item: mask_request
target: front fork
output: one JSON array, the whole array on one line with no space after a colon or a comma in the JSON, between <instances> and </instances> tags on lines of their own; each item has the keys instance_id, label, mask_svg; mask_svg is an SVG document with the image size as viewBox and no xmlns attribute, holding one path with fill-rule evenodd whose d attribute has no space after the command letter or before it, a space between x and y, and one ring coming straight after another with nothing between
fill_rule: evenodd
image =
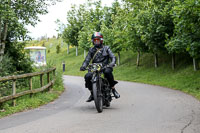
<instances>
[{"instance_id":1,"label":"front fork","mask_svg":"<svg viewBox=\"0 0 200 133\"><path fill-rule=\"evenodd\" d=\"M102 82L99 74L95 73L95 75L94 73L91 81L93 85L95 82L97 87L97 92L98 96L102 96L102 90L101 92L102 86Z\"/></svg>"}]
</instances>

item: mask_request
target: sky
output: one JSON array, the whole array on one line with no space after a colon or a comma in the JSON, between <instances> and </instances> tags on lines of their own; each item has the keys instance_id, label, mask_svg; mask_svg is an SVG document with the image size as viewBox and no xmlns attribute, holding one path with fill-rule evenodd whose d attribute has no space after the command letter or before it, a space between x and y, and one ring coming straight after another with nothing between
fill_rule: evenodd
<instances>
[{"instance_id":1,"label":"sky","mask_svg":"<svg viewBox=\"0 0 200 133\"><path fill-rule=\"evenodd\" d=\"M48 9L48 14L39 16L39 17L41 21L37 23L38 24L34 26L36 27L31 26L27 26L27 30L28 29L30 33L28 35L35 39L37 39L41 37L42 36L52 37L53 35L57 36L57 30L56 32L57 26L58 25L54 22L58 19L64 24L66 24L67 20L67 10L68 12L71 8L71 5L74 4L78 5L81 4L85 3L88 0L64 0L61 2L56 3L56 5L50 6ZM102 5L112 6L110 5L115 1L113 0L102 0Z\"/></svg>"}]
</instances>

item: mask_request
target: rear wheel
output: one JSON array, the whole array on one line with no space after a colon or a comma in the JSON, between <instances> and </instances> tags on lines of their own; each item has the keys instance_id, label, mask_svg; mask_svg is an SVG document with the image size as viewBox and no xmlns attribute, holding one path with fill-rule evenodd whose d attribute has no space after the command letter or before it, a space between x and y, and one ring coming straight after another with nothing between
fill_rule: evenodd
<instances>
[{"instance_id":1,"label":"rear wheel","mask_svg":"<svg viewBox=\"0 0 200 133\"><path fill-rule=\"evenodd\" d=\"M101 91L101 84L97 83L99 82L94 82L96 83L93 83L93 88L92 86L93 91L93 95L96 108L99 113L101 113L103 110L103 99Z\"/></svg>"}]
</instances>

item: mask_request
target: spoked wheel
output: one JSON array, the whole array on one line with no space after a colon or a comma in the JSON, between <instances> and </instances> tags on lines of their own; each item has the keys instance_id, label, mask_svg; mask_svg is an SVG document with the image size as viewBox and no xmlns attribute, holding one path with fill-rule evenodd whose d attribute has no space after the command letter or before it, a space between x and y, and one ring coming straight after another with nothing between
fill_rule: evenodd
<instances>
[{"instance_id":1,"label":"spoked wheel","mask_svg":"<svg viewBox=\"0 0 200 133\"><path fill-rule=\"evenodd\" d=\"M103 97L101 91L101 84L97 83L99 82L94 82L96 83L93 83L93 88L92 86L93 91L93 95L96 108L99 113L101 113L103 110Z\"/></svg>"}]
</instances>

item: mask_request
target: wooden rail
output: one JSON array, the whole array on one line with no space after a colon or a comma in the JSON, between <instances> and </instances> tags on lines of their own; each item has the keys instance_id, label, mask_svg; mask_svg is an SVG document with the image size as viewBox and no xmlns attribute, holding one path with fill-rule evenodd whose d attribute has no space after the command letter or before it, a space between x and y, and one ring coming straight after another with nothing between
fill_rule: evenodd
<instances>
[{"instance_id":1,"label":"wooden rail","mask_svg":"<svg viewBox=\"0 0 200 133\"><path fill-rule=\"evenodd\" d=\"M53 85L55 81L55 72L56 68L51 68L49 69L44 71L32 73L29 73L20 75L12 76L0 77L0 82L7 81L13 80L12 81L12 95L0 97L0 103L2 103L6 101L14 99L13 100L13 106L15 106L16 102L16 100L15 99L21 96L23 96L29 94L32 96L32 94L40 92L45 90L48 89L50 90ZM24 78L29 78L29 90L24 91L19 93L16 93L16 83L17 79L21 79ZM33 89L32 82L32 78L35 76L40 76L40 82L41 88ZM44 74L47 74L47 84L45 85L44 86L43 79ZM51 71L53 74L53 78L50 82L50 75Z\"/></svg>"}]
</instances>

